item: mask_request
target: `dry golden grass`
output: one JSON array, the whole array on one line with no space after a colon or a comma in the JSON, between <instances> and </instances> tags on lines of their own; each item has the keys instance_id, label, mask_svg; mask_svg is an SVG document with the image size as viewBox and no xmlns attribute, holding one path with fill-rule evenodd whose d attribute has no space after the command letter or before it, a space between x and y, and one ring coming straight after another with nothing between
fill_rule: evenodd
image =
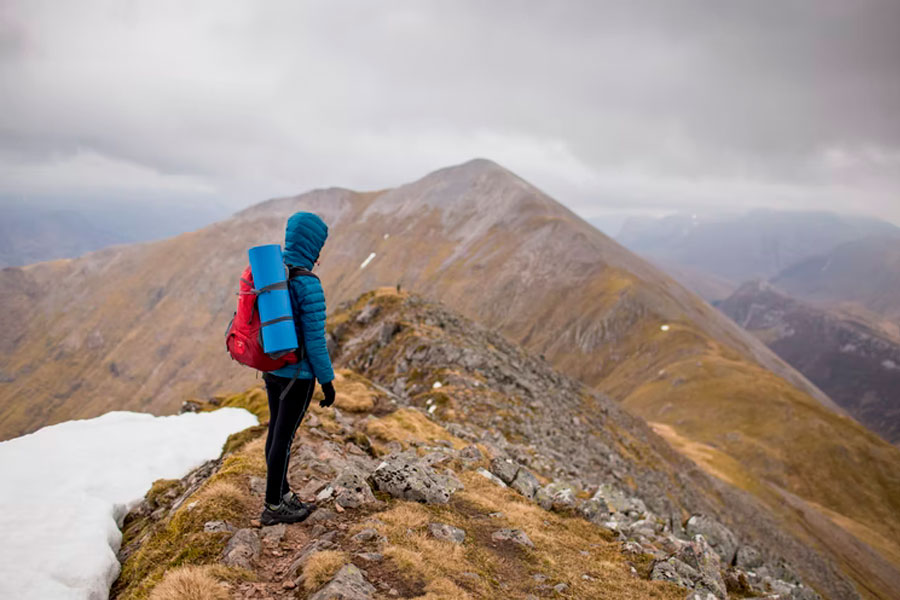
<instances>
[{"instance_id":1,"label":"dry golden grass","mask_svg":"<svg viewBox=\"0 0 900 600\"><path fill-rule=\"evenodd\" d=\"M449 505L426 505L395 500L389 509L373 516L373 521L359 524L358 528L373 526L389 540L383 552L386 558L407 581L425 585L425 592L418 600L457 600L473 598L522 598L535 592L534 574L544 574L553 585L563 582L569 585L571 597L625 600L641 598L675 599L683 597L683 591L669 584L647 581L634 576L620 551L618 544L607 537L607 532L581 519L549 513L510 490L499 488L479 475L470 471L460 474L466 488L454 495ZM490 533L502 528L521 528L535 544L534 550L493 543ZM441 522L465 529L467 536L462 545L433 538L427 530L428 522ZM501 517L488 517L492 513L502 513ZM585 573L593 579L584 580Z\"/></svg>"},{"instance_id":2,"label":"dry golden grass","mask_svg":"<svg viewBox=\"0 0 900 600\"><path fill-rule=\"evenodd\" d=\"M350 561L346 553L332 550L324 550L316 553L310 556L303 568L302 575L304 588L309 592L312 592L331 580L340 568Z\"/></svg>"},{"instance_id":3,"label":"dry golden grass","mask_svg":"<svg viewBox=\"0 0 900 600\"><path fill-rule=\"evenodd\" d=\"M355 413L368 412L374 408L376 396L371 387L367 385L361 377L353 377L351 371L342 369L335 372L335 384L336 396L334 405L344 411Z\"/></svg>"},{"instance_id":4,"label":"dry golden grass","mask_svg":"<svg viewBox=\"0 0 900 600\"><path fill-rule=\"evenodd\" d=\"M162 581L152 591L149 596L150 600L229 600L230 596L228 592L209 572L206 567L185 566L167 572Z\"/></svg>"},{"instance_id":5,"label":"dry golden grass","mask_svg":"<svg viewBox=\"0 0 900 600\"><path fill-rule=\"evenodd\" d=\"M471 600L472 596L462 589L449 579L445 578L440 578L428 582L425 588L426 594L419 596L414 600Z\"/></svg>"},{"instance_id":6,"label":"dry golden grass","mask_svg":"<svg viewBox=\"0 0 900 600\"><path fill-rule=\"evenodd\" d=\"M210 520L223 520L239 527L248 525L247 511L250 497L247 491L247 477L266 470L263 456L264 438L259 437L246 443L225 459L221 468L168 519L160 522L139 521L130 525L125 533L124 545L139 536L146 536L139 549L123 564L121 573L113 588L113 595L121 600L145 600L169 571L186 566L206 566L208 575L221 579L231 579L253 577L250 573L215 565L229 535L221 533L206 533L203 525Z\"/></svg>"},{"instance_id":7,"label":"dry golden grass","mask_svg":"<svg viewBox=\"0 0 900 600\"><path fill-rule=\"evenodd\" d=\"M469 443L459 438L453 436L442 427L431 421L427 417L417 410L409 408L402 408L384 417L368 421L365 426L365 430L368 435L385 442L398 441L406 446L411 441L417 440L431 442L441 440L451 442L456 449L464 448Z\"/></svg>"}]
</instances>

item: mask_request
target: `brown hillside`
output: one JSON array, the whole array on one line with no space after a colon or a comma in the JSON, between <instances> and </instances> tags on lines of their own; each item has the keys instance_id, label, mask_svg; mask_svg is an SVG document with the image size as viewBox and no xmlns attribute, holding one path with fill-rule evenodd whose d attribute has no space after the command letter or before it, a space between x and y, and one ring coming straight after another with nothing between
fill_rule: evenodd
<instances>
[{"instance_id":1,"label":"brown hillside","mask_svg":"<svg viewBox=\"0 0 900 600\"><path fill-rule=\"evenodd\" d=\"M263 203L218 224L162 242L108 249L77 259L2 271L2 283L30 293L35 300L20 307L20 335L0 361L7 383L0 383L0 432L9 437L48 423L123 407L171 413L186 395L208 395L222 389L242 389L254 376L229 360L223 351L222 334L233 309L235 281L245 263L248 246L281 241L286 217L298 209L321 214L333 231L323 253L321 276L331 305L378 286L396 284L439 300L544 356L561 370L599 388L682 438L718 449L722 459L741 466L742 476L730 475L737 484L780 506L768 493L770 483L891 539L900 539L900 459L897 451L849 420L824 394L729 319L521 179L489 161L478 160L434 173L401 188L368 194L333 188ZM376 256L362 269L361 265L373 251Z\"/></svg>"}]
</instances>

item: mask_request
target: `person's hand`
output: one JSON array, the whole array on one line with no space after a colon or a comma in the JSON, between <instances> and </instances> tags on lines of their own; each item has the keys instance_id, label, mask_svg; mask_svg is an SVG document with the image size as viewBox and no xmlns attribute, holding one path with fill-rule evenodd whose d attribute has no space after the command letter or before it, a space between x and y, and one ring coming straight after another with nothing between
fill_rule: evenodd
<instances>
[{"instance_id":1,"label":"person's hand","mask_svg":"<svg viewBox=\"0 0 900 600\"><path fill-rule=\"evenodd\" d=\"M320 385L324 394L324 399L319 401L319 405L322 407L327 407L331 406L334 402L335 398L335 390L332 382L328 382Z\"/></svg>"}]
</instances>

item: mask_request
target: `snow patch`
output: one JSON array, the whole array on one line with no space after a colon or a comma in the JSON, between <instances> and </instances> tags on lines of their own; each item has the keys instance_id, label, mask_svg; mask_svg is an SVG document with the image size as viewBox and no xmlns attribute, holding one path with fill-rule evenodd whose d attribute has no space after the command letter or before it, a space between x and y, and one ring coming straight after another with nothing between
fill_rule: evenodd
<instances>
[{"instance_id":1,"label":"snow patch","mask_svg":"<svg viewBox=\"0 0 900 600\"><path fill-rule=\"evenodd\" d=\"M371 252L367 258L362 262L359 268L363 269L375 258L376 254L375 252Z\"/></svg>"},{"instance_id":2,"label":"snow patch","mask_svg":"<svg viewBox=\"0 0 900 600\"><path fill-rule=\"evenodd\" d=\"M435 405L431 405L428 410L428 413L433 415L437 408L437 407L436 403Z\"/></svg>"},{"instance_id":3,"label":"snow patch","mask_svg":"<svg viewBox=\"0 0 900 600\"><path fill-rule=\"evenodd\" d=\"M442 387L442 383L439 381L435 381L433 384L432 388L434 389L438 389Z\"/></svg>"},{"instance_id":4,"label":"snow patch","mask_svg":"<svg viewBox=\"0 0 900 600\"><path fill-rule=\"evenodd\" d=\"M384 241L385 240L389 239L390 235L389 233L385 233L383 237Z\"/></svg>"},{"instance_id":5,"label":"snow patch","mask_svg":"<svg viewBox=\"0 0 900 600\"><path fill-rule=\"evenodd\" d=\"M0 526L4 539L0 549L0 598L44 598L82 600L105 600L120 569L116 554L121 542L120 524L129 510L138 504L156 479L181 477L207 460L218 457L228 435L256 424L258 419L244 409L226 408L211 412L161 417L140 413L114 411L93 419L71 421L39 429L34 433L0 443L0 472L4 478L0 494Z\"/></svg>"},{"instance_id":6,"label":"snow patch","mask_svg":"<svg viewBox=\"0 0 900 600\"><path fill-rule=\"evenodd\" d=\"M664 332L665 332L670 330L670 326L668 324L664 324L660 326L660 330Z\"/></svg>"}]
</instances>

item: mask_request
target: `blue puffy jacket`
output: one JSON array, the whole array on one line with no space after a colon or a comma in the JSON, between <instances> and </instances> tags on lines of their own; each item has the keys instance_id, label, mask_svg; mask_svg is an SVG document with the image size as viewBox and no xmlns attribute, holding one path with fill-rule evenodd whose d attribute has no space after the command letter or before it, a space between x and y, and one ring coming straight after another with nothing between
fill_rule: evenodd
<instances>
[{"instance_id":1,"label":"blue puffy jacket","mask_svg":"<svg viewBox=\"0 0 900 600\"><path fill-rule=\"evenodd\" d=\"M317 277L299 276L291 280L289 285L293 315L298 338L305 345L306 357L298 363L286 366L270 373L281 377L309 379L315 377L321 384L334 380L333 369L326 345L325 332L326 305L323 288ZM283 257L286 264L311 270L327 238L328 228L319 216L306 212L297 212L289 218L286 227Z\"/></svg>"}]
</instances>

